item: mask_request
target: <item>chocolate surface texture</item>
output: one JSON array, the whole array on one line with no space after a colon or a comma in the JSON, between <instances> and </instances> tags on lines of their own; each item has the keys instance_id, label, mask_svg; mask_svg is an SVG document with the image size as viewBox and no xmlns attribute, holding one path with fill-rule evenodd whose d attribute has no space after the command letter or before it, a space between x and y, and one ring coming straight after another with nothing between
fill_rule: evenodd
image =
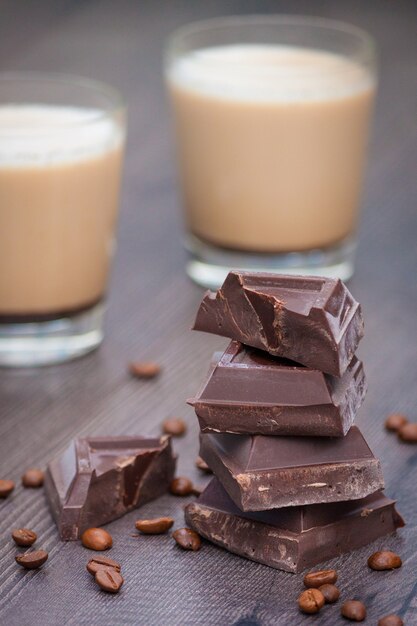
<instances>
[{"instance_id":1,"label":"chocolate surface texture","mask_svg":"<svg viewBox=\"0 0 417 626\"><path fill-rule=\"evenodd\" d=\"M254 513L245 513L239 510L229 497L215 477L197 501L186 506L185 515L187 524L206 539L236 554L269 566L291 572L297 572L349 551L362 547L380 537L393 532L405 524L396 510L394 501L389 499L380 491L359 500L298 507L292 507Z\"/></svg>"},{"instance_id":2,"label":"chocolate surface texture","mask_svg":"<svg viewBox=\"0 0 417 626\"><path fill-rule=\"evenodd\" d=\"M250 434L341 437L347 433L366 394L367 386L362 363L354 356L342 377L338 378L306 367L280 357L274 357L264 352L244 345L236 341L232 341L217 363L212 363L206 380L195 398L189 400L198 417L202 432L224 432Z\"/></svg>"},{"instance_id":3,"label":"chocolate surface texture","mask_svg":"<svg viewBox=\"0 0 417 626\"><path fill-rule=\"evenodd\" d=\"M85 529L110 522L131 510L158 497L167 491L175 471L176 460L173 454L169 437L147 438L136 436L122 437L92 437L74 440L62 455L51 462L48 466L45 481L46 490L51 510L57 524L62 540L77 540Z\"/></svg>"},{"instance_id":4,"label":"chocolate surface texture","mask_svg":"<svg viewBox=\"0 0 417 626\"><path fill-rule=\"evenodd\" d=\"M372 453L358 428L354 425L344 438L291 437L267 437L260 435L210 434L200 434L200 455L213 471L237 506L244 511L259 511L282 507L359 499L385 487L379 460Z\"/></svg>"},{"instance_id":5,"label":"chocolate surface texture","mask_svg":"<svg viewBox=\"0 0 417 626\"><path fill-rule=\"evenodd\" d=\"M360 306L340 280L314 277L302 277L231 271L222 286L217 292L207 292L199 308L194 325L194 329L231 338L274 355L287 358L314 369L336 376L342 376L352 359L363 334L363 320Z\"/></svg>"}]
</instances>

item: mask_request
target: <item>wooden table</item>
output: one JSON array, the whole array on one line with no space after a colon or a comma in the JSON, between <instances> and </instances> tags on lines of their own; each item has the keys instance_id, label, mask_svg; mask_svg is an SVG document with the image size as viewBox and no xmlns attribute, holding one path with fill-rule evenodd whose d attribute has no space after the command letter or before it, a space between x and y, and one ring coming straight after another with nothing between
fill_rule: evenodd
<instances>
[{"instance_id":1,"label":"wooden table","mask_svg":"<svg viewBox=\"0 0 417 626\"><path fill-rule=\"evenodd\" d=\"M161 49L166 36L176 26L198 18L224 14L260 12L309 13L351 21L371 31L381 47L381 83L368 173L356 274L349 287L364 306L367 333L360 350L369 377L369 394L357 420L383 465L387 494L395 498L408 526L396 535L330 563L339 570L342 598L360 598L368 605L368 624L376 624L379 617L390 612L400 612L407 625L417 624L417 501L416 496L417 448L403 444L383 430L383 420L390 411L402 411L417 420L416 348L417 326L416 254L417 140L417 70L416 3L398 0L334 2L283 1L165 2L113 0L20 2L5 0L0 4L0 69L63 71L95 77L114 84L125 94L129 103L129 142L126 162L117 259L113 271L104 345L94 354L65 365L34 370L0 370L0 476L18 480L26 466L43 466L76 436L90 434L158 434L161 420L169 415L185 415L190 427L186 438L174 442L179 455L179 472L204 484L193 463L197 452L197 422L185 401L199 385L213 350L225 345L225 340L188 331L202 291L186 280L167 106L161 74ZM241 559L205 542L199 554L180 551L169 536L141 538L132 537L135 512L109 525L115 544L110 556L122 560L126 582L121 594L113 597L98 591L84 567L90 554L78 544L60 542L42 491L23 490L19 485L12 496L0 504L0 624L7 626L79 624L100 625L297 626L314 620L297 612L296 599L303 587L301 576L284 573ZM15 549L9 537L12 527L29 526L39 532L38 544L50 552L48 564L40 571L26 572L14 564ZM403 558L403 569L389 573L372 573L366 566L367 555L382 545L399 551ZM148 358L162 362L165 372L157 381L139 382L127 376L127 361ZM142 509L143 516L173 515L181 526L183 500L168 495ZM338 607L326 607L313 623L327 625L343 624Z\"/></svg>"}]
</instances>

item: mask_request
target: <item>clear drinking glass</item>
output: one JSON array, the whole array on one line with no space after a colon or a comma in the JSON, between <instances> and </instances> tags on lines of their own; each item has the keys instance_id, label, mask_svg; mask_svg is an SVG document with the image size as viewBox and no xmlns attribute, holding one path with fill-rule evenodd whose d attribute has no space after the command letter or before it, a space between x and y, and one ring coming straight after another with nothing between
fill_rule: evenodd
<instances>
[{"instance_id":1,"label":"clear drinking glass","mask_svg":"<svg viewBox=\"0 0 417 626\"><path fill-rule=\"evenodd\" d=\"M360 195L365 160L368 131L376 85L375 45L369 35L356 27L324 19L287 16L249 16L219 18L185 26L172 35L166 50L165 73L173 108L177 139L177 150L186 226L186 246L189 256L187 272L196 282L211 287L219 286L230 268L287 273L336 276L346 279L352 276Z\"/></svg>"},{"instance_id":2,"label":"clear drinking glass","mask_svg":"<svg viewBox=\"0 0 417 626\"><path fill-rule=\"evenodd\" d=\"M20 74L0 74L0 365L23 366L61 362L88 352L98 346L102 339L102 323L109 268L114 249L114 233L118 207L120 179L125 137L125 106L120 95L113 89L97 82L71 76L30 73Z\"/></svg>"}]
</instances>

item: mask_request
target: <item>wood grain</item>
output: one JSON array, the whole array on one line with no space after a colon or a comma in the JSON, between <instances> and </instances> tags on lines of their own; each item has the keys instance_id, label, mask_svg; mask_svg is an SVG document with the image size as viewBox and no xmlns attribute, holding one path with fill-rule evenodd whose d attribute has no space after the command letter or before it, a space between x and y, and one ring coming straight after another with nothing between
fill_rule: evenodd
<instances>
[{"instance_id":1,"label":"wood grain","mask_svg":"<svg viewBox=\"0 0 417 626\"><path fill-rule=\"evenodd\" d=\"M368 623L374 624L381 615L396 611L407 624L417 624L417 501L416 496L417 448L400 443L383 429L383 420L390 411L402 411L417 421L416 348L417 327L416 250L417 74L416 3L405 1L376 0L343 2L295 0L161 2L117 0L19 2L4 0L0 5L0 70L54 70L86 75L113 83L125 94L129 104L129 142L126 161L117 259L113 270L104 346L94 354L65 365L36 370L0 371L0 477L17 480L28 466L43 466L78 434L159 433L161 420L171 415L185 416L190 427L187 436L174 444L179 454L179 472L203 484L207 479L193 467L197 449L197 423L185 401L198 387L213 351L228 342L188 331L202 292L185 278L168 109L161 73L162 45L168 33L179 24L204 17L237 13L311 13L353 22L374 33L381 50L381 80L368 173L356 274L349 287L364 306L367 334L360 349L371 387L357 421L383 464L387 494L396 498L408 525L399 534L327 564L338 569L342 599L359 598L368 606ZM60 543L42 492L25 490L19 485L12 496L0 504L0 623L7 626L84 625L299 626L313 619L298 612L295 601L302 588L302 576L283 573L239 558L206 543L198 554L180 551L169 536L133 538L135 512L108 526L115 539L111 557L122 562L125 584L119 596L110 597L99 591L84 567L91 553L76 543ZM14 562L15 549L9 536L12 527L32 527L40 536L35 546L49 550L49 561L41 571L23 572ZM366 565L367 555L383 546L400 552L404 565L399 571L385 573L371 572ZM141 517L173 515L179 528L183 523L183 499L168 495L142 509ZM134 359L157 359L165 368L160 378L146 382L134 380L127 373L127 362ZM326 626L344 623L337 604L325 607L316 623Z\"/></svg>"}]
</instances>

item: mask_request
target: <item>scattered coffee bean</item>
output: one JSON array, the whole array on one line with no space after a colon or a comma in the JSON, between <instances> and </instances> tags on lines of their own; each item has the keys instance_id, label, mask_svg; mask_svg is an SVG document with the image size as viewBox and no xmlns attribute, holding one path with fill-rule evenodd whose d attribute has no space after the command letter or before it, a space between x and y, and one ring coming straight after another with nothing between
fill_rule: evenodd
<instances>
[{"instance_id":1,"label":"scattered coffee bean","mask_svg":"<svg viewBox=\"0 0 417 626\"><path fill-rule=\"evenodd\" d=\"M399 616L394 614L391 614L384 617L380 618L378 622L378 626L404 626L404 622L403 621Z\"/></svg>"},{"instance_id":2,"label":"scattered coffee bean","mask_svg":"<svg viewBox=\"0 0 417 626\"><path fill-rule=\"evenodd\" d=\"M346 618L350 620L359 622L365 620L366 616L366 607L362 602L354 600L346 600L341 607L341 615Z\"/></svg>"},{"instance_id":3,"label":"scattered coffee bean","mask_svg":"<svg viewBox=\"0 0 417 626\"><path fill-rule=\"evenodd\" d=\"M36 569L40 567L47 561L48 557L48 553L43 550L35 550L37 551L27 552L23 554L16 555L15 559L18 564L27 569Z\"/></svg>"},{"instance_id":4,"label":"scattered coffee bean","mask_svg":"<svg viewBox=\"0 0 417 626\"><path fill-rule=\"evenodd\" d=\"M403 441L409 443L417 443L417 423L407 423L398 429L398 434L399 438Z\"/></svg>"},{"instance_id":5,"label":"scattered coffee bean","mask_svg":"<svg viewBox=\"0 0 417 626\"><path fill-rule=\"evenodd\" d=\"M320 570L318 571L314 571L307 573L304 577L304 583L306 587L311 588L318 588L326 583L333 584L337 581L338 576L336 570Z\"/></svg>"},{"instance_id":6,"label":"scattered coffee bean","mask_svg":"<svg viewBox=\"0 0 417 626\"><path fill-rule=\"evenodd\" d=\"M202 471L212 474L212 471L204 460L199 456L198 456L195 462L196 467Z\"/></svg>"},{"instance_id":7,"label":"scattered coffee bean","mask_svg":"<svg viewBox=\"0 0 417 626\"><path fill-rule=\"evenodd\" d=\"M387 430L392 431L397 431L403 426L408 423L408 420L406 416L401 414L393 414L389 415L385 422L385 426Z\"/></svg>"},{"instance_id":8,"label":"scattered coffee bean","mask_svg":"<svg viewBox=\"0 0 417 626\"><path fill-rule=\"evenodd\" d=\"M35 542L37 538L37 534L33 531L29 529L24 528L20 529L14 529L12 532L12 537L15 542L18 546L31 546Z\"/></svg>"},{"instance_id":9,"label":"scattered coffee bean","mask_svg":"<svg viewBox=\"0 0 417 626\"><path fill-rule=\"evenodd\" d=\"M197 551L201 548L201 539L199 535L194 531L188 528L182 528L173 532L172 536L180 547L186 550Z\"/></svg>"},{"instance_id":10,"label":"scattered coffee bean","mask_svg":"<svg viewBox=\"0 0 417 626\"><path fill-rule=\"evenodd\" d=\"M26 471L22 477L22 483L24 487L31 488L38 488L42 486L44 481L44 474L42 470L35 468L31 468Z\"/></svg>"},{"instance_id":11,"label":"scattered coffee bean","mask_svg":"<svg viewBox=\"0 0 417 626\"><path fill-rule=\"evenodd\" d=\"M161 518L137 520L135 523L135 528L144 534L162 534L168 531L172 527L174 523L174 519L170 517L161 517Z\"/></svg>"},{"instance_id":12,"label":"scattered coffee bean","mask_svg":"<svg viewBox=\"0 0 417 626\"><path fill-rule=\"evenodd\" d=\"M96 556L89 560L86 567L88 572L93 575L95 575L99 569L106 568L111 568L118 572L121 570L121 566L118 562L106 557L102 556Z\"/></svg>"},{"instance_id":13,"label":"scattered coffee bean","mask_svg":"<svg viewBox=\"0 0 417 626\"><path fill-rule=\"evenodd\" d=\"M101 528L89 528L82 533L81 539L82 545L87 548L98 551L106 550L112 547L112 538L110 534L105 530Z\"/></svg>"},{"instance_id":14,"label":"scattered coffee bean","mask_svg":"<svg viewBox=\"0 0 417 626\"><path fill-rule=\"evenodd\" d=\"M326 584L320 586L319 589L322 593L325 599L325 602L331 604L335 602L339 599L340 595L340 591L334 584L330 584L326 583Z\"/></svg>"},{"instance_id":15,"label":"scattered coffee bean","mask_svg":"<svg viewBox=\"0 0 417 626\"><path fill-rule=\"evenodd\" d=\"M183 436L186 432L187 428L185 421L181 418L172 417L174 418L169 418L165 420L162 424L162 428L164 433L177 437Z\"/></svg>"},{"instance_id":16,"label":"scattered coffee bean","mask_svg":"<svg viewBox=\"0 0 417 626\"><path fill-rule=\"evenodd\" d=\"M368 558L368 565L371 569L379 571L389 570L398 568L402 566L402 561L399 555L391 551L377 551Z\"/></svg>"},{"instance_id":17,"label":"scattered coffee bean","mask_svg":"<svg viewBox=\"0 0 417 626\"><path fill-rule=\"evenodd\" d=\"M313 614L318 613L325 603L325 598L321 591L315 588L311 588L306 590L301 593L298 599L298 605L301 611L308 614Z\"/></svg>"},{"instance_id":18,"label":"scattered coffee bean","mask_svg":"<svg viewBox=\"0 0 417 626\"><path fill-rule=\"evenodd\" d=\"M0 498L5 498L9 496L14 489L15 485L13 481L5 479L0 479Z\"/></svg>"},{"instance_id":19,"label":"scattered coffee bean","mask_svg":"<svg viewBox=\"0 0 417 626\"><path fill-rule=\"evenodd\" d=\"M182 496L188 496L194 494L194 488L193 484L191 480L185 477L177 477L171 481L170 486L170 491L173 495Z\"/></svg>"},{"instance_id":20,"label":"scattered coffee bean","mask_svg":"<svg viewBox=\"0 0 417 626\"><path fill-rule=\"evenodd\" d=\"M129 364L129 370L131 375L136 378L143 379L150 379L155 377L159 375L161 368L157 363L151 362L133 362Z\"/></svg>"},{"instance_id":21,"label":"scattered coffee bean","mask_svg":"<svg viewBox=\"0 0 417 626\"><path fill-rule=\"evenodd\" d=\"M102 590L111 593L117 593L120 589L124 582L124 580L121 574L113 568L105 567L99 569L95 574L95 580L96 582Z\"/></svg>"}]
</instances>

